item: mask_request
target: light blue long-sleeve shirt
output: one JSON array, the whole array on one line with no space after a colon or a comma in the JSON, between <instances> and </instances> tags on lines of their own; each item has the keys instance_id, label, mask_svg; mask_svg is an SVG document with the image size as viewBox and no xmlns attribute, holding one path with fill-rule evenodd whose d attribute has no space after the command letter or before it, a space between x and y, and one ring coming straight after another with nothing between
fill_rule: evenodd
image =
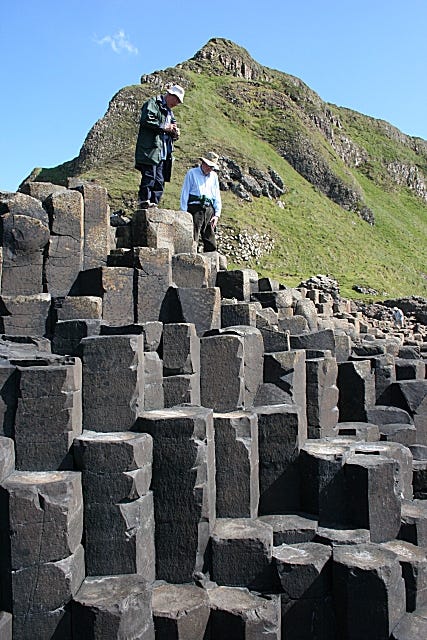
<instances>
[{"instance_id":1,"label":"light blue long-sleeve shirt","mask_svg":"<svg viewBox=\"0 0 427 640\"><path fill-rule=\"evenodd\" d=\"M218 177L216 173L212 171L207 175L204 174L200 166L188 170L184 180L181 194L180 205L181 210L187 211L189 195L200 196L205 196L211 200L215 211L215 215L219 217L221 213L222 205Z\"/></svg>"}]
</instances>

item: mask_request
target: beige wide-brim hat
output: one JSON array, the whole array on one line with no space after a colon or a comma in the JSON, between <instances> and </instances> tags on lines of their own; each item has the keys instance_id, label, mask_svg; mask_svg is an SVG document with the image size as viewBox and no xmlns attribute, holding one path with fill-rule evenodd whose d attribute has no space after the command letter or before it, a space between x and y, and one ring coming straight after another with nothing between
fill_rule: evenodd
<instances>
[{"instance_id":1,"label":"beige wide-brim hat","mask_svg":"<svg viewBox=\"0 0 427 640\"><path fill-rule=\"evenodd\" d=\"M205 156L200 157L200 161L201 160L206 164L216 170L220 169L219 168L218 161L219 163L219 158L218 154L208 151L205 155Z\"/></svg>"},{"instance_id":2,"label":"beige wide-brim hat","mask_svg":"<svg viewBox=\"0 0 427 640\"><path fill-rule=\"evenodd\" d=\"M167 93L174 95L179 99L180 103L182 103L184 99L185 92L183 88L179 85L174 85L168 88L167 89Z\"/></svg>"}]
</instances>

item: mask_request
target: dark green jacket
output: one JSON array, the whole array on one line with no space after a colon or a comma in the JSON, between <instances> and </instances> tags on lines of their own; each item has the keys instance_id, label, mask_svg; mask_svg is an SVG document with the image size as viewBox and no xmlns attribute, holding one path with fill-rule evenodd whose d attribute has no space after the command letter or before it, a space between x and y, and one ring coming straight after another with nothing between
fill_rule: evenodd
<instances>
[{"instance_id":1,"label":"dark green jacket","mask_svg":"<svg viewBox=\"0 0 427 640\"><path fill-rule=\"evenodd\" d=\"M138 170L140 164L157 164L161 161L162 143L164 132L164 128L167 115L167 109L163 104L162 96L158 95L149 99L142 107L141 114L139 131L137 139L135 154L135 166ZM172 123L175 119L172 112Z\"/></svg>"}]
</instances>

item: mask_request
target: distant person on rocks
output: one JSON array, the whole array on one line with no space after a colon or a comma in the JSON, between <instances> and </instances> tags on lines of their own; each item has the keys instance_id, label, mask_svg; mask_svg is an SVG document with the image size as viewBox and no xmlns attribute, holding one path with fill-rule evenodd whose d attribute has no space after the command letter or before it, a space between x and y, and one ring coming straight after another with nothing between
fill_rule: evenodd
<instances>
[{"instance_id":1,"label":"distant person on rocks","mask_svg":"<svg viewBox=\"0 0 427 640\"><path fill-rule=\"evenodd\" d=\"M393 317L394 323L397 328L403 328L404 326L404 315L402 311L402 310L397 307L393 307Z\"/></svg>"},{"instance_id":2,"label":"distant person on rocks","mask_svg":"<svg viewBox=\"0 0 427 640\"><path fill-rule=\"evenodd\" d=\"M184 96L184 89L179 85L174 85L167 89L165 94L150 98L143 104L141 112L140 123L135 152L135 168L141 172L141 180L138 195L138 208L156 207L159 203L163 194L165 181L170 182L172 166L173 143L179 138L179 130L172 109L183 102Z\"/></svg>"},{"instance_id":3,"label":"distant person on rocks","mask_svg":"<svg viewBox=\"0 0 427 640\"><path fill-rule=\"evenodd\" d=\"M221 213L222 205L217 172L219 157L215 152L208 152L201 159L200 165L189 170L185 177L182 189L180 204L181 210L191 212L193 219L193 238L197 244L202 240L204 252L217 251L215 231Z\"/></svg>"}]
</instances>

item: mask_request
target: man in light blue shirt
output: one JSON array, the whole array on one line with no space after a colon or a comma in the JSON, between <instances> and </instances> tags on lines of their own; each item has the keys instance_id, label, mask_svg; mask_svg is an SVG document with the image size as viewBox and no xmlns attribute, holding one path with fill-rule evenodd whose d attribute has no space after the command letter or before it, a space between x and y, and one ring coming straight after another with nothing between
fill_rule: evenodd
<instances>
[{"instance_id":1,"label":"man in light blue shirt","mask_svg":"<svg viewBox=\"0 0 427 640\"><path fill-rule=\"evenodd\" d=\"M221 212L222 204L217 173L219 156L213 152L209 152L200 158L201 164L197 167L190 169L186 174L182 188L180 204L181 210L190 212L193 217L193 236L196 243L202 240L204 252L217 251L215 231Z\"/></svg>"}]
</instances>

